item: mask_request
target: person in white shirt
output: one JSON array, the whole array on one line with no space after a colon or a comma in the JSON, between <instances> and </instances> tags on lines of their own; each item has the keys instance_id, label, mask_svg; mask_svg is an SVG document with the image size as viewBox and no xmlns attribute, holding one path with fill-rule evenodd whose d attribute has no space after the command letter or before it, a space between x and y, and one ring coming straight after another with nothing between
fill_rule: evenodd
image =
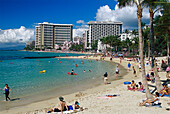
<instances>
[{"instance_id":1,"label":"person in white shirt","mask_svg":"<svg viewBox=\"0 0 170 114\"><path fill-rule=\"evenodd\" d=\"M116 78L117 78L119 74L119 69L117 64L116 69Z\"/></svg>"},{"instance_id":2,"label":"person in white shirt","mask_svg":"<svg viewBox=\"0 0 170 114\"><path fill-rule=\"evenodd\" d=\"M145 106L146 102L147 103L153 106L154 105L158 105L159 103L159 93L157 91L155 94L156 97L152 99L148 100L150 99L145 100L143 103L140 103L140 106Z\"/></svg>"},{"instance_id":3,"label":"person in white shirt","mask_svg":"<svg viewBox=\"0 0 170 114\"><path fill-rule=\"evenodd\" d=\"M141 72L141 64L139 64L139 72Z\"/></svg>"}]
</instances>

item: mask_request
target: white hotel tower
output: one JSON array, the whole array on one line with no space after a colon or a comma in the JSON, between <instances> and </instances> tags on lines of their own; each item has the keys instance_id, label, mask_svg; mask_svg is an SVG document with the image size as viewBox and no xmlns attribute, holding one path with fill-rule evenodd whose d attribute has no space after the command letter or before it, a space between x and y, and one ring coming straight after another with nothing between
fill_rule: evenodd
<instances>
[{"instance_id":1,"label":"white hotel tower","mask_svg":"<svg viewBox=\"0 0 170 114\"><path fill-rule=\"evenodd\" d=\"M41 23L40 22L38 27L37 25L35 28L35 48L43 49L46 48L55 48L56 43L58 45L64 44L63 43L66 41L72 41L72 31L73 25L71 24L56 24L45 22Z\"/></svg>"},{"instance_id":2,"label":"white hotel tower","mask_svg":"<svg viewBox=\"0 0 170 114\"><path fill-rule=\"evenodd\" d=\"M91 44L95 42L94 41L98 40L104 37L114 35L120 35L122 32L122 24L123 24L122 22L106 21L91 21L88 23L89 27L89 32L88 30L89 34L88 32L89 35L86 35L89 37L86 37L87 42L86 46L88 46L85 48L90 49L91 49Z\"/></svg>"}]
</instances>

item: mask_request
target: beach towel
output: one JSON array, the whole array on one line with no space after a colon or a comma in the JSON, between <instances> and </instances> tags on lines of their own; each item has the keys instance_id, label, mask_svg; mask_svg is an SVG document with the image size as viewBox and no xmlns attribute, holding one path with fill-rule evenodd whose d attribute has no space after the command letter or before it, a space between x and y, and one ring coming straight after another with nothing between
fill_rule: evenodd
<instances>
[{"instance_id":1,"label":"beach towel","mask_svg":"<svg viewBox=\"0 0 170 114\"><path fill-rule=\"evenodd\" d=\"M170 95L166 95L166 94L162 97L170 97ZM162 94L159 94L160 97Z\"/></svg>"},{"instance_id":2,"label":"beach towel","mask_svg":"<svg viewBox=\"0 0 170 114\"><path fill-rule=\"evenodd\" d=\"M74 110L70 110L68 111L63 111L63 114L67 114L71 114L75 111ZM52 114L62 114L61 112L52 112ZM76 108L76 112L79 112L81 110L77 109Z\"/></svg>"},{"instance_id":3,"label":"beach towel","mask_svg":"<svg viewBox=\"0 0 170 114\"><path fill-rule=\"evenodd\" d=\"M104 97L96 97L99 99L108 99L119 96L121 95L117 94L112 94L114 95L107 94L109 95L105 95Z\"/></svg>"},{"instance_id":4,"label":"beach towel","mask_svg":"<svg viewBox=\"0 0 170 114\"><path fill-rule=\"evenodd\" d=\"M158 104L150 105L147 103L144 105L147 107L155 107L162 108L161 103Z\"/></svg>"},{"instance_id":5,"label":"beach towel","mask_svg":"<svg viewBox=\"0 0 170 114\"><path fill-rule=\"evenodd\" d=\"M115 94L111 95L109 94L104 96L109 97L113 97L120 96L120 94Z\"/></svg>"},{"instance_id":6,"label":"beach towel","mask_svg":"<svg viewBox=\"0 0 170 114\"><path fill-rule=\"evenodd\" d=\"M139 91L145 93L145 88L143 91ZM150 94L151 93L154 91L150 90Z\"/></svg>"}]
</instances>

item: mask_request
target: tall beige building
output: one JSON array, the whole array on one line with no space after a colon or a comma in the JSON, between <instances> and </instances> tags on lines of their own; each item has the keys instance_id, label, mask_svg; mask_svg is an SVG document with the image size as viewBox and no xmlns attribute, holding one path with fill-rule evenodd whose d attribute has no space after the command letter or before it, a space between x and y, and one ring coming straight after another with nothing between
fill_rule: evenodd
<instances>
[{"instance_id":1,"label":"tall beige building","mask_svg":"<svg viewBox=\"0 0 170 114\"><path fill-rule=\"evenodd\" d=\"M55 48L56 43L57 45L61 45L66 41L72 41L73 27L73 25L71 24L56 24L45 22L43 23L39 23L39 26L36 26L35 29L35 48L45 49L46 48Z\"/></svg>"},{"instance_id":2,"label":"tall beige building","mask_svg":"<svg viewBox=\"0 0 170 114\"><path fill-rule=\"evenodd\" d=\"M95 41L107 36L116 35L120 35L122 32L122 24L123 24L122 22L106 21L92 21L88 22L89 27L89 31L86 32L88 32L86 36L86 43L85 47L88 49L91 49L91 43L92 45Z\"/></svg>"}]
</instances>

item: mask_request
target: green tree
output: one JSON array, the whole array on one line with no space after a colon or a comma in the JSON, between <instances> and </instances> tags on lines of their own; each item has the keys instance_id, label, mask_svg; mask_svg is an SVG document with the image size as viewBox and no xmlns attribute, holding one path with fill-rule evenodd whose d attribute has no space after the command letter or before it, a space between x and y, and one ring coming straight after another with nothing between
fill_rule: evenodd
<instances>
[{"instance_id":1,"label":"green tree","mask_svg":"<svg viewBox=\"0 0 170 114\"><path fill-rule=\"evenodd\" d=\"M146 96L149 100L149 98L153 98L153 97L150 93L147 82L145 74L145 69L143 55L143 39L142 34L142 30L141 26L142 28L141 21L142 15L142 11L145 6L143 5L144 1L140 0L116 0L119 2L119 6L120 8L125 7L129 5L131 5L131 6L135 4L137 7L137 12L138 22L138 26L139 42L139 53L141 60L142 75L142 79L144 86L144 87L146 91Z\"/></svg>"},{"instance_id":2,"label":"green tree","mask_svg":"<svg viewBox=\"0 0 170 114\"><path fill-rule=\"evenodd\" d=\"M160 35L164 37L165 38L167 38L167 49L168 63L170 65L169 57L170 53L169 49L170 51L170 4L168 3L163 5L162 16L160 16L155 19L156 29L157 33L155 34L156 36Z\"/></svg>"}]
</instances>

